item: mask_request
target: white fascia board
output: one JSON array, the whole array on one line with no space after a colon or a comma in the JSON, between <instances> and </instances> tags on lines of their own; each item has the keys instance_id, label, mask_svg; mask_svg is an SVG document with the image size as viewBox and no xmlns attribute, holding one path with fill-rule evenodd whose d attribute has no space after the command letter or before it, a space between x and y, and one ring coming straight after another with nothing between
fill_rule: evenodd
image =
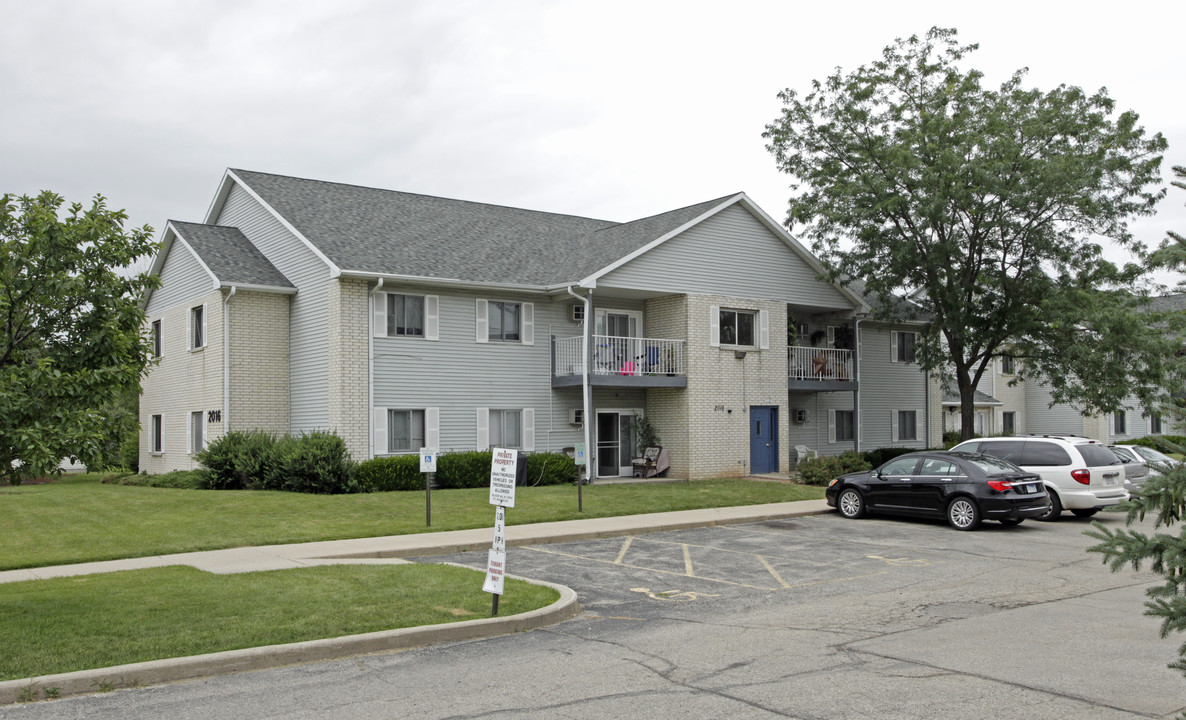
<instances>
[{"instance_id":1,"label":"white fascia board","mask_svg":"<svg viewBox=\"0 0 1186 720\"><path fill-rule=\"evenodd\" d=\"M212 224L217 214L221 209L230 189L229 181L236 183L263 207L280 223L291 233L301 241L304 245L330 269L330 278L341 276L341 269L334 263L286 219L272 207L244 181L229 168L215 201L207 215L206 224Z\"/></svg>"},{"instance_id":2,"label":"white fascia board","mask_svg":"<svg viewBox=\"0 0 1186 720\"><path fill-rule=\"evenodd\" d=\"M473 281L425 276L414 276L353 270L339 270L338 276L346 278L369 280L383 279L385 283L392 282L398 282L421 285L440 286L493 290L503 290L533 294L546 294L549 290L548 286Z\"/></svg>"},{"instance_id":3,"label":"white fascia board","mask_svg":"<svg viewBox=\"0 0 1186 720\"><path fill-rule=\"evenodd\" d=\"M812 252L803 245L788 232L786 228L772 218L746 195L742 193L737 199L774 234L780 239L807 263L816 273L821 275L825 273L825 269ZM857 294L853 292L846 286L830 283L842 294L855 304L854 311L860 313L870 312L872 308Z\"/></svg>"},{"instance_id":4,"label":"white fascia board","mask_svg":"<svg viewBox=\"0 0 1186 720\"><path fill-rule=\"evenodd\" d=\"M233 287L243 291L251 291L280 294L295 294L298 292L296 288L288 287L264 285L258 285L224 281L220 285L221 288L228 289Z\"/></svg>"},{"instance_id":5,"label":"white fascia board","mask_svg":"<svg viewBox=\"0 0 1186 720\"><path fill-rule=\"evenodd\" d=\"M158 249L148 272L151 275L159 276L162 269L166 257L172 245L175 234L170 223L167 222L165 227L162 231ZM150 300L154 290L150 289L145 295L141 302L141 307L146 308Z\"/></svg>"},{"instance_id":6,"label":"white fascia board","mask_svg":"<svg viewBox=\"0 0 1186 720\"><path fill-rule=\"evenodd\" d=\"M208 208L203 224L212 225L220 213L230 192L230 188L236 180L229 168L224 171L224 173L218 189Z\"/></svg>"},{"instance_id":7,"label":"white fascia board","mask_svg":"<svg viewBox=\"0 0 1186 720\"><path fill-rule=\"evenodd\" d=\"M622 266L712 216L720 212L745 197L744 192L739 194L723 202L719 205L648 243L589 276L580 280L578 284L584 288L594 288L598 279Z\"/></svg>"}]
</instances>

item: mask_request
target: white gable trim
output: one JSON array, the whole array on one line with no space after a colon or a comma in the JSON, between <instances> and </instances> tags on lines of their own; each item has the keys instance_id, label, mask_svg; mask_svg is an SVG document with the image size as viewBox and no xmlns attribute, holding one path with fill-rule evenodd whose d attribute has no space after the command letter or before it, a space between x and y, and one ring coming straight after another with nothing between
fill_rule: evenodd
<instances>
[{"instance_id":1,"label":"white gable trim","mask_svg":"<svg viewBox=\"0 0 1186 720\"><path fill-rule=\"evenodd\" d=\"M296 237L316 256L330 269L330 278L336 278L341 274L341 270L332 261L301 233L285 218L273 208L241 178L228 168L225 173L221 186L204 220L205 224L214 224L215 219L225 203L230 191L231 183L237 184L272 215L281 224Z\"/></svg>"}]
</instances>

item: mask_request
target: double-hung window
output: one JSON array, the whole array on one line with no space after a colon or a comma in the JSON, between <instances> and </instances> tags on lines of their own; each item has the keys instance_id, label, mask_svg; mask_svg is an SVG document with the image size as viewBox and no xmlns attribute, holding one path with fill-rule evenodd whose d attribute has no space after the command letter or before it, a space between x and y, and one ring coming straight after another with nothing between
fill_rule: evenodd
<instances>
[{"instance_id":1,"label":"double-hung window","mask_svg":"<svg viewBox=\"0 0 1186 720\"><path fill-rule=\"evenodd\" d=\"M1114 412L1114 435L1122 435L1126 434L1126 412L1122 410Z\"/></svg>"},{"instance_id":2,"label":"double-hung window","mask_svg":"<svg viewBox=\"0 0 1186 720\"><path fill-rule=\"evenodd\" d=\"M425 300L424 296L407 295L390 293L387 297L387 336L425 337L425 319L424 315L425 307Z\"/></svg>"},{"instance_id":3,"label":"double-hung window","mask_svg":"<svg viewBox=\"0 0 1186 720\"><path fill-rule=\"evenodd\" d=\"M521 410L509 410L489 409L489 443L491 447L508 448L522 448L521 430L522 424Z\"/></svg>"},{"instance_id":4,"label":"double-hung window","mask_svg":"<svg viewBox=\"0 0 1186 720\"><path fill-rule=\"evenodd\" d=\"M909 441L917 439L917 411L913 410L898 411L894 411L891 419L892 425L892 441Z\"/></svg>"},{"instance_id":5,"label":"double-hung window","mask_svg":"<svg viewBox=\"0 0 1186 720\"><path fill-rule=\"evenodd\" d=\"M1002 430L1003 434L1008 435L1016 434L1016 413L1013 411L1006 411L1002 413Z\"/></svg>"},{"instance_id":6,"label":"double-hung window","mask_svg":"<svg viewBox=\"0 0 1186 720\"><path fill-rule=\"evenodd\" d=\"M854 438L854 411L850 410L837 410L835 413L835 441L852 441Z\"/></svg>"},{"instance_id":7,"label":"double-hung window","mask_svg":"<svg viewBox=\"0 0 1186 720\"><path fill-rule=\"evenodd\" d=\"M190 414L190 451L192 455L202 451L205 445L205 424L203 411L195 411Z\"/></svg>"},{"instance_id":8,"label":"double-hung window","mask_svg":"<svg viewBox=\"0 0 1186 720\"><path fill-rule=\"evenodd\" d=\"M1011 375L1015 373L1015 367L1014 358L1009 355L1004 355L1000 357L1001 369L1001 373L1007 375Z\"/></svg>"},{"instance_id":9,"label":"double-hung window","mask_svg":"<svg viewBox=\"0 0 1186 720\"><path fill-rule=\"evenodd\" d=\"M162 334L162 322L159 318L151 323L151 327L150 338L152 346L152 357L157 358L162 356L163 345Z\"/></svg>"},{"instance_id":10,"label":"double-hung window","mask_svg":"<svg viewBox=\"0 0 1186 720\"><path fill-rule=\"evenodd\" d=\"M752 311L745 311L726 309L721 309L719 313L720 341L721 345L734 345L752 347L757 345L756 339L757 313Z\"/></svg>"},{"instance_id":11,"label":"double-hung window","mask_svg":"<svg viewBox=\"0 0 1186 720\"><path fill-rule=\"evenodd\" d=\"M1162 421L1159 414L1152 414L1149 419L1150 431L1149 429L1150 434L1162 434Z\"/></svg>"},{"instance_id":12,"label":"double-hung window","mask_svg":"<svg viewBox=\"0 0 1186 720\"><path fill-rule=\"evenodd\" d=\"M394 453L414 452L425 446L425 410L415 410L392 409L388 411L388 452Z\"/></svg>"},{"instance_id":13,"label":"double-hung window","mask_svg":"<svg viewBox=\"0 0 1186 720\"><path fill-rule=\"evenodd\" d=\"M164 452L163 437L163 415L159 414L151 415L151 424L150 453L159 454Z\"/></svg>"},{"instance_id":14,"label":"double-hung window","mask_svg":"<svg viewBox=\"0 0 1186 720\"><path fill-rule=\"evenodd\" d=\"M916 354L917 334L912 332L903 332L893 331L891 333L892 353L891 358L892 362L911 363L915 362Z\"/></svg>"},{"instance_id":15,"label":"double-hung window","mask_svg":"<svg viewBox=\"0 0 1186 720\"><path fill-rule=\"evenodd\" d=\"M193 350L204 348L206 344L206 331L207 327L206 322L205 305L200 305L190 308L190 349Z\"/></svg>"},{"instance_id":16,"label":"double-hung window","mask_svg":"<svg viewBox=\"0 0 1186 720\"><path fill-rule=\"evenodd\" d=\"M516 302L488 301L488 340L496 342L520 342L520 326L521 304Z\"/></svg>"}]
</instances>

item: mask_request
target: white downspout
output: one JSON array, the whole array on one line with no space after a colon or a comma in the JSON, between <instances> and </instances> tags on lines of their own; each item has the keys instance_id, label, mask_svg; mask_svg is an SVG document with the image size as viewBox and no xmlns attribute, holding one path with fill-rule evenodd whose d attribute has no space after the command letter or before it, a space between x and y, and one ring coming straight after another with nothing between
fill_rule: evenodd
<instances>
[{"instance_id":1,"label":"white downspout","mask_svg":"<svg viewBox=\"0 0 1186 720\"><path fill-rule=\"evenodd\" d=\"M369 318L368 326L370 330L368 334L368 391L369 395L368 406L368 429L370 458L375 458L374 437L374 369L375 359L373 342L375 333L374 323L373 298L384 285L384 279L380 276L374 289L369 293L367 311Z\"/></svg>"},{"instance_id":2,"label":"white downspout","mask_svg":"<svg viewBox=\"0 0 1186 720\"><path fill-rule=\"evenodd\" d=\"M230 357L229 328L229 301L237 293L237 286L232 285L228 294L223 303L223 366L223 392L224 398L222 412L222 417L224 436L230 432L229 419L230 377L229 361Z\"/></svg>"},{"instance_id":3,"label":"white downspout","mask_svg":"<svg viewBox=\"0 0 1186 720\"><path fill-rule=\"evenodd\" d=\"M591 441L591 424L593 420L591 413L591 390L589 382L589 372L591 360L591 325L592 313L591 302L592 290L588 290L588 296L583 297L573 292L572 286L567 286L566 290L573 297L582 301L584 305L582 379L583 434L584 438L586 466L586 479L591 482L593 478L593 457Z\"/></svg>"}]
</instances>

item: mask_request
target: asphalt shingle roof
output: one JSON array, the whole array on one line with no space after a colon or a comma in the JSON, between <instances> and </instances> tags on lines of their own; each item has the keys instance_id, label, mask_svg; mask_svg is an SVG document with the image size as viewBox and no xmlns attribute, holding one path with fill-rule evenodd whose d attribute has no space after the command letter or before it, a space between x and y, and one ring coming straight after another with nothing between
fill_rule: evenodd
<instances>
[{"instance_id":1,"label":"asphalt shingle roof","mask_svg":"<svg viewBox=\"0 0 1186 720\"><path fill-rule=\"evenodd\" d=\"M974 405L987 405L991 404L1002 405L1001 401L990 395L979 390L974 390ZM959 405L961 401L958 392L954 392L944 389L942 404L947 405Z\"/></svg>"},{"instance_id":2,"label":"asphalt shingle roof","mask_svg":"<svg viewBox=\"0 0 1186 720\"><path fill-rule=\"evenodd\" d=\"M293 288L292 283L269 262L238 228L173 221L169 221L177 233L192 249L222 283L285 288Z\"/></svg>"},{"instance_id":3,"label":"asphalt shingle roof","mask_svg":"<svg viewBox=\"0 0 1186 720\"><path fill-rule=\"evenodd\" d=\"M477 282L492 282L543 286L580 280L693 219L733 195L627 223L608 221L234 169L234 173L341 270Z\"/></svg>"}]
</instances>

